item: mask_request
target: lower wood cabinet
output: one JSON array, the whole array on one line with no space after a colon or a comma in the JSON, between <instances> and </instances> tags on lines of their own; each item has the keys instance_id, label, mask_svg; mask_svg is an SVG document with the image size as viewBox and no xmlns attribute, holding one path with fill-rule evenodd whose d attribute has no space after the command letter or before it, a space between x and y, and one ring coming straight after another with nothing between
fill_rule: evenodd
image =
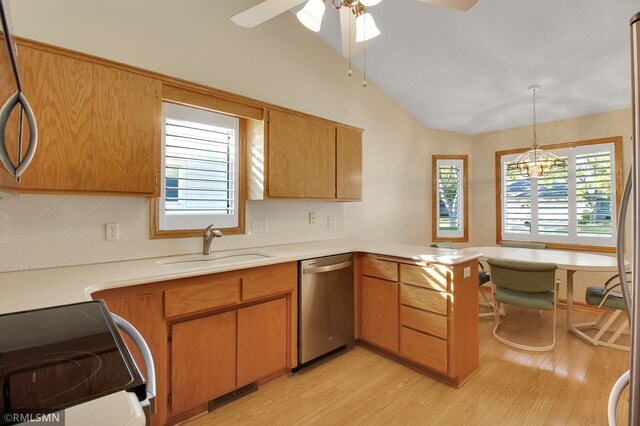
<instances>
[{"instance_id":1,"label":"lower wood cabinet","mask_svg":"<svg viewBox=\"0 0 640 426\"><path fill-rule=\"evenodd\" d=\"M418 363L434 369L443 373L447 373L448 353L447 341L429 335L403 326L400 329L400 354Z\"/></svg>"},{"instance_id":2,"label":"lower wood cabinet","mask_svg":"<svg viewBox=\"0 0 640 426\"><path fill-rule=\"evenodd\" d=\"M369 342L394 352L398 352L398 283L365 276L364 276L362 277L361 300L361 325L362 329L361 334L361 338Z\"/></svg>"},{"instance_id":3,"label":"lower wood cabinet","mask_svg":"<svg viewBox=\"0 0 640 426\"><path fill-rule=\"evenodd\" d=\"M209 401L251 383L268 380L297 366L297 262L286 263L153 283L98 292L93 295L93 299L104 299L110 310L126 319L140 331L151 349L156 369L157 389L157 413L150 419L153 426L177 423L206 410ZM124 337L138 365L143 365L142 358L129 340Z\"/></svg>"},{"instance_id":4,"label":"lower wood cabinet","mask_svg":"<svg viewBox=\"0 0 640 426\"><path fill-rule=\"evenodd\" d=\"M479 366L478 267L475 260L456 265L429 264L408 259L383 257L367 254L359 254L357 258L360 274L357 281L359 315L357 327L359 339L389 352L402 359L425 368L448 382L459 385Z\"/></svg>"},{"instance_id":5,"label":"lower wood cabinet","mask_svg":"<svg viewBox=\"0 0 640 426\"><path fill-rule=\"evenodd\" d=\"M170 407L172 413L180 413L234 390L236 385L236 310L224 313L218 314L174 324L171 328L171 390Z\"/></svg>"},{"instance_id":6,"label":"lower wood cabinet","mask_svg":"<svg viewBox=\"0 0 640 426\"><path fill-rule=\"evenodd\" d=\"M238 310L237 339L238 354L237 361L237 386L240 387L266 377L283 370L287 368L287 328L288 328L286 299L283 298L260 304Z\"/></svg>"}]
</instances>

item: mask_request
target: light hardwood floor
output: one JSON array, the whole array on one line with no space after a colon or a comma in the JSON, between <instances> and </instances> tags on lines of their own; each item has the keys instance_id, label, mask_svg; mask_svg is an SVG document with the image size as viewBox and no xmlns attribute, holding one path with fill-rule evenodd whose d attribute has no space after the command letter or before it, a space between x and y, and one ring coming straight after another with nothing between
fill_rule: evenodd
<instances>
[{"instance_id":1,"label":"light hardwood floor","mask_svg":"<svg viewBox=\"0 0 640 426\"><path fill-rule=\"evenodd\" d=\"M443 384L420 373L359 346L349 351L296 374L278 379L261 387L258 391L186 423L190 426L252 424L305 425L309 424L430 425L607 425L606 407L610 390L615 381L628 367L630 360L628 352L602 347L595 347L566 333L566 312L559 309L557 321L558 338L555 350L547 353L531 353L514 350L496 341L492 335L493 319L481 319L480 369L459 389ZM592 312L576 311L576 320L582 322L594 317ZM626 424L626 410L621 403L618 409L620 424ZM510 321L518 318L519 312L508 311ZM550 321L548 316L541 321Z\"/></svg>"}]
</instances>

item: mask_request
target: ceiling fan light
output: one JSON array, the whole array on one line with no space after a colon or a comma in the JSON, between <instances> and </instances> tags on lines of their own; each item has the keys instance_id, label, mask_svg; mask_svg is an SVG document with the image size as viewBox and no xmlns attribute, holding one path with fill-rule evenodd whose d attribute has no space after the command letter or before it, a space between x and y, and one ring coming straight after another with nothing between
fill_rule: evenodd
<instances>
[{"instance_id":1,"label":"ceiling fan light","mask_svg":"<svg viewBox=\"0 0 640 426\"><path fill-rule=\"evenodd\" d=\"M356 19L356 42L361 42L369 40L380 35L380 31L377 27L371 14L367 12L359 14Z\"/></svg>"},{"instance_id":2,"label":"ceiling fan light","mask_svg":"<svg viewBox=\"0 0 640 426\"><path fill-rule=\"evenodd\" d=\"M359 2L363 5L367 7L372 6L374 6L380 3L383 0L359 0Z\"/></svg>"},{"instance_id":3,"label":"ceiling fan light","mask_svg":"<svg viewBox=\"0 0 640 426\"><path fill-rule=\"evenodd\" d=\"M321 27L322 20L325 10L325 4L323 0L309 0L303 9L299 11L296 15L298 19L304 26L310 30L315 32L319 32Z\"/></svg>"}]
</instances>

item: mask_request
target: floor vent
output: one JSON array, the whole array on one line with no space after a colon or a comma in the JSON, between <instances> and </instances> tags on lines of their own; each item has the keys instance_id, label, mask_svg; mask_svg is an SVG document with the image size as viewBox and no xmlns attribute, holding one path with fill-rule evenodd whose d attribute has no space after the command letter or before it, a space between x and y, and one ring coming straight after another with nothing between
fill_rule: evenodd
<instances>
[{"instance_id":1,"label":"floor vent","mask_svg":"<svg viewBox=\"0 0 640 426\"><path fill-rule=\"evenodd\" d=\"M231 402L243 397L248 394L258 390L257 381L248 385L242 387L234 391L228 393L217 398L208 402L208 411L211 412L220 407Z\"/></svg>"}]
</instances>

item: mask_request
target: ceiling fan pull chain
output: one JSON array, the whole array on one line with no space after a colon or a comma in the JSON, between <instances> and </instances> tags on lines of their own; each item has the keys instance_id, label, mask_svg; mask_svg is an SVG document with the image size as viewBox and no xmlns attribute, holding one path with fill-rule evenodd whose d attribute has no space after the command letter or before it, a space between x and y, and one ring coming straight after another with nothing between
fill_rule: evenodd
<instances>
[{"instance_id":1,"label":"ceiling fan pull chain","mask_svg":"<svg viewBox=\"0 0 640 426\"><path fill-rule=\"evenodd\" d=\"M352 19L351 14L349 14L348 25L348 40L349 38L348 47L348 51L349 49L348 55L349 59L348 70L348 76L351 77L353 73L352 68L352 60L351 45L352 41L351 37L351 25Z\"/></svg>"},{"instance_id":2,"label":"ceiling fan pull chain","mask_svg":"<svg viewBox=\"0 0 640 426\"><path fill-rule=\"evenodd\" d=\"M365 47L363 54L363 73L364 77L363 82L363 87L365 87L367 86L366 67L366 58L367 54L366 44ZM365 40L366 40L366 24L363 31L365 36ZM367 43L367 41L362 41L364 42L362 43Z\"/></svg>"}]
</instances>

